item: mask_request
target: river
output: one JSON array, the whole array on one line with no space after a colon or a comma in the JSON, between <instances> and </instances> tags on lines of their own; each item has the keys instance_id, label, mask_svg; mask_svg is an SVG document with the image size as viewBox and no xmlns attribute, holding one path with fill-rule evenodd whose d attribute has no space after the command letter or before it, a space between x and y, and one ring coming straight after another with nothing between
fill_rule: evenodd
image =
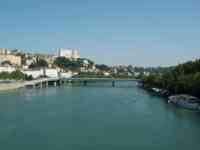
<instances>
[{"instance_id":1,"label":"river","mask_svg":"<svg viewBox=\"0 0 200 150\"><path fill-rule=\"evenodd\" d=\"M87 86L74 86L70 85L59 87L52 87L40 89L22 89L14 91L0 93L0 149L3 150L135 150L182 150L199 149L200 145L200 115L199 113L177 108L171 104L167 104L163 98L151 94L139 88L132 82L118 83L114 89L108 82L102 85L98 84L91 84Z\"/></svg>"}]
</instances>

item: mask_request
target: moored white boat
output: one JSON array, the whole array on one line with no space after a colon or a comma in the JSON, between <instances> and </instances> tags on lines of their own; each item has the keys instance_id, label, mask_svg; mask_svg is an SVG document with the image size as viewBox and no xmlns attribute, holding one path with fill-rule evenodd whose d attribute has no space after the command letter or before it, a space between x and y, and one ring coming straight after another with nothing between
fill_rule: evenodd
<instances>
[{"instance_id":1,"label":"moored white boat","mask_svg":"<svg viewBox=\"0 0 200 150\"><path fill-rule=\"evenodd\" d=\"M200 100L197 98L189 95L185 95L181 94L183 95L178 95L170 96L168 102L171 103L172 103L183 108L194 110L200 110Z\"/></svg>"}]
</instances>

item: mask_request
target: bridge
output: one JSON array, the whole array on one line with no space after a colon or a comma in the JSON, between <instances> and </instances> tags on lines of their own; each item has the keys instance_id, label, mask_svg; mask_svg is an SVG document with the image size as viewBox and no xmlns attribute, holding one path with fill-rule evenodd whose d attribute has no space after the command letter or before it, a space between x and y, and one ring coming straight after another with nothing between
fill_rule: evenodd
<instances>
[{"instance_id":1,"label":"bridge","mask_svg":"<svg viewBox=\"0 0 200 150\"><path fill-rule=\"evenodd\" d=\"M124 79L108 78L42 78L40 79L39 79L31 81L27 81L24 83L24 87L48 87L49 85L58 86L63 85L65 83L72 83L76 82L83 83L84 87L85 86L89 83L87 82L111 82L112 87L115 87L115 83L121 81L140 81L137 79Z\"/></svg>"}]
</instances>

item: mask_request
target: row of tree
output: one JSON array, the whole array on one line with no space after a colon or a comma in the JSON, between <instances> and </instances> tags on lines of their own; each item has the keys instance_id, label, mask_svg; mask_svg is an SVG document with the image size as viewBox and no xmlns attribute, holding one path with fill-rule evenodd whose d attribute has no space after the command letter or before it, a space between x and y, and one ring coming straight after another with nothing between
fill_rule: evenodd
<instances>
[{"instance_id":1,"label":"row of tree","mask_svg":"<svg viewBox=\"0 0 200 150\"><path fill-rule=\"evenodd\" d=\"M16 80L32 80L32 76L28 76L22 73L21 71L17 70L10 73L8 72L1 72L0 75L0 79L3 80L9 79Z\"/></svg>"},{"instance_id":2,"label":"row of tree","mask_svg":"<svg viewBox=\"0 0 200 150\"><path fill-rule=\"evenodd\" d=\"M147 77L143 77L142 80L143 84L147 87L152 88L150 87L155 87L168 90L171 94L189 94L195 96L200 97L200 59L198 60L192 61L181 64L177 66L170 70L168 70L161 74L151 74L151 75Z\"/></svg>"},{"instance_id":3,"label":"row of tree","mask_svg":"<svg viewBox=\"0 0 200 150\"><path fill-rule=\"evenodd\" d=\"M48 67L48 64L46 60L42 59L38 59L40 58L36 59L36 61L32 63L29 67L29 68L34 69L39 68L43 68Z\"/></svg>"},{"instance_id":4,"label":"row of tree","mask_svg":"<svg viewBox=\"0 0 200 150\"><path fill-rule=\"evenodd\" d=\"M88 63L87 66L89 69L92 65L93 67L94 62L88 59L80 58L76 60L70 59L68 59L64 57L59 57L54 61L54 65L55 65L65 70L79 71L81 67L84 67L85 65L85 61Z\"/></svg>"}]
</instances>

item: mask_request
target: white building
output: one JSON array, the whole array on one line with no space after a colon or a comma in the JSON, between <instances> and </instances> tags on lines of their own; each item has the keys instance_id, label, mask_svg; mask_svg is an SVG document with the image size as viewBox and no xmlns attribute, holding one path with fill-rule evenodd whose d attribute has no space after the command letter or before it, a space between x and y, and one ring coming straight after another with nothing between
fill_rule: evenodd
<instances>
[{"instance_id":1,"label":"white building","mask_svg":"<svg viewBox=\"0 0 200 150\"><path fill-rule=\"evenodd\" d=\"M150 74L150 72L144 72L145 77L146 76L149 76Z\"/></svg>"},{"instance_id":2,"label":"white building","mask_svg":"<svg viewBox=\"0 0 200 150\"><path fill-rule=\"evenodd\" d=\"M60 74L62 78L71 78L73 76L73 72L69 71L67 72L63 72Z\"/></svg>"},{"instance_id":3,"label":"white building","mask_svg":"<svg viewBox=\"0 0 200 150\"><path fill-rule=\"evenodd\" d=\"M134 76L137 77L141 75L141 73L139 72L134 72Z\"/></svg>"},{"instance_id":4,"label":"white building","mask_svg":"<svg viewBox=\"0 0 200 150\"><path fill-rule=\"evenodd\" d=\"M33 59L26 59L26 65L29 66L36 61Z\"/></svg>"},{"instance_id":5,"label":"white building","mask_svg":"<svg viewBox=\"0 0 200 150\"><path fill-rule=\"evenodd\" d=\"M52 69L46 68L45 70L41 69L35 70L24 70L23 73L29 76L32 76L34 79L39 78L42 76L47 76L49 78L56 78L60 77L65 78L71 78L73 76L73 72L69 71L67 72L63 72L59 73L61 72L57 69Z\"/></svg>"},{"instance_id":6,"label":"white building","mask_svg":"<svg viewBox=\"0 0 200 150\"><path fill-rule=\"evenodd\" d=\"M11 53L9 49L5 48L0 48L0 54L6 55Z\"/></svg>"},{"instance_id":7,"label":"white building","mask_svg":"<svg viewBox=\"0 0 200 150\"><path fill-rule=\"evenodd\" d=\"M103 72L104 76L110 76L110 73L108 72Z\"/></svg>"},{"instance_id":8,"label":"white building","mask_svg":"<svg viewBox=\"0 0 200 150\"><path fill-rule=\"evenodd\" d=\"M68 49L59 48L57 51L57 56L59 57L63 57L71 59L76 59L80 58L80 54L78 50Z\"/></svg>"},{"instance_id":9,"label":"white building","mask_svg":"<svg viewBox=\"0 0 200 150\"><path fill-rule=\"evenodd\" d=\"M89 64L88 60L83 60L83 62L84 66L88 66Z\"/></svg>"},{"instance_id":10,"label":"white building","mask_svg":"<svg viewBox=\"0 0 200 150\"><path fill-rule=\"evenodd\" d=\"M44 69L30 70L24 70L23 73L29 76L31 76L35 79L36 78L38 78L42 76L46 76L50 78L57 78L58 76L58 70L56 69L47 69L47 67L44 71Z\"/></svg>"},{"instance_id":11,"label":"white building","mask_svg":"<svg viewBox=\"0 0 200 150\"><path fill-rule=\"evenodd\" d=\"M8 66L0 66L0 74L2 72L6 72L10 73L14 71L16 71L16 67Z\"/></svg>"},{"instance_id":12,"label":"white building","mask_svg":"<svg viewBox=\"0 0 200 150\"><path fill-rule=\"evenodd\" d=\"M43 76L44 76L44 72L43 69L39 69L37 70L24 70L23 73L29 76L31 76L35 79L40 77Z\"/></svg>"},{"instance_id":13,"label":"white building","mask_svg":"<svg viewBox=\"0 0 200 150\"><path fill-rule=\"evenodd\" d=\"M56 69L45 69L45 73L47 77L53 78L57 78L59 73L58 74L58 70Z\"/></svg>"}]
</instances>

